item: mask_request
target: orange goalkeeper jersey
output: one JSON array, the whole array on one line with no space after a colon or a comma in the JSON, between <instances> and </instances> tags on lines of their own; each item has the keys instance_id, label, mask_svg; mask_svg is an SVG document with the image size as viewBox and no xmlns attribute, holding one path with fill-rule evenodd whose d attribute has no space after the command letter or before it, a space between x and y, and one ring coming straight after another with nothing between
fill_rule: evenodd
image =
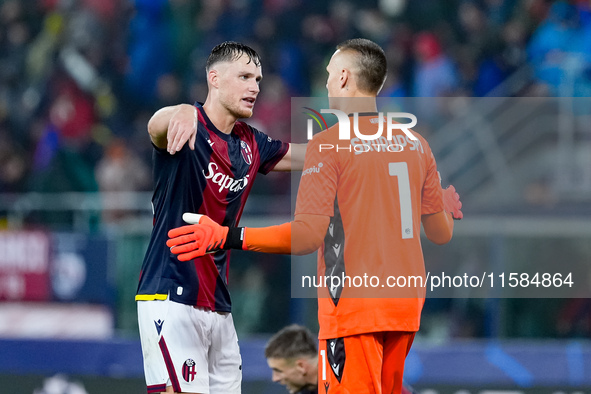
<instances>
[{"instance_id":1,"label":"orange goalkeeper jersey","mask_svg":"<svg viewBox=\"0 0 591 394\"><path fill-rule=\"evenodd\" d=\"M434 157L428 144L424 138L413 132L417 140L412 140L400 130L393 130L393 140L386 140L385 136L373 141L364 141L354 137L350 140L338 140L338 125L316 135L308 145L305 163L298 194L295 214L310 214L331 216L330 224L323 244L318 253L318 278L320 340L379 331L418 331L425 291L420 285L425 276L425 271L420 237L421 215L437 213L443 210L442 191ZM366 114L358 118L358 128L364 136L374 134L378 129L378 114Z\"/></svg>"}]
</instances>

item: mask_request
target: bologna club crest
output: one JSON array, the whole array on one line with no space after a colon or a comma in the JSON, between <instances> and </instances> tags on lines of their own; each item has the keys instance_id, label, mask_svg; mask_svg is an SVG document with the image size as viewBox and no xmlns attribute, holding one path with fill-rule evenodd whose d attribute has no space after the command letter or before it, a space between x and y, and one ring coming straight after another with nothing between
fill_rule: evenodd
<instances>
[{"instance_id":1,"label":"bologna club crest","mask_svg":"<svg viewBox=\"0 0 591 394\"><path fill-rule=\"evenodd\" d=\"M242 157L247 164L250 165L252 164L252 152L249 146L246 142L242 141L241 140L240 146L241 144L241 151Z\"/></svg>"},{"instance_id":2,"label":"bologna club crest","mask_svg":"<svg viewBox=\"0 0 591 394\"><path fill-rule=\"evenodd\" d=\"M183 365L182 372L183 377L186 382L191 382L194 380L196 373L195 368L195 364L194 360L190 359L187 359L184 363Z\"/></svg>"}]
</instances>

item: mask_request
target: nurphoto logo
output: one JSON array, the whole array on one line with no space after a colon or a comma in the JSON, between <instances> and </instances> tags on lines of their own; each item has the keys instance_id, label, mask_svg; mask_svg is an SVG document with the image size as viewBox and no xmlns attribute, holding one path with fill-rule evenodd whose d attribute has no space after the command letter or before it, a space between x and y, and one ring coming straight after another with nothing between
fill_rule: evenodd
<instances>
[{"instance_id":1,"label":"nurphoto logo","mask_svg":"<svg viewBox=\"0 0 591 394\"><path fill-rule=\"evenodd\" d=\"M402 152L407 145L412 150L418 149L423 150L420 140L409 130L417 124L417 119L414 114L403 112L388 112L385 117L382 111L370 119L370 123L378 125L377 130L372 134L363 134L359 129L359 113L346 114L342 111L334 109L323 109L319 112L309 107L302 107L310 112L304 112L311 118L307 120L307 139L312 140L314 132L314 120L322 132L329 128L322 114L331 113L337 117L338 125L338 140L350 142L344 146L337 144L319 144L319 151L330 150L354 152L356 155L367 152ZM410 120L410 122L402 123L393 120L403 118ZM352 139L351 129L353 129L354 136ZM353 120L353 127L351 127L351 116ZM394 133L394 129L403 133L398 132Z\"/></svg>"},{"instance_id":2,"label":"nurphoto logo","mask_svg":"<svg viewBox=\"0 0 591 394\"><path fill-rule=\"evenodd\" d=\"M361 134L358 123L359 113L353 113L353 131L356 137L365 141L371 141L379 139L383 133L385 119L387 124L386 129L386 140L393 140L393 130L400 130L412 141L418 140L409 130L417 124L417 119L414 114L403 112L388 112L385 117L383 113L379 112L377 117L378 129L374 134ZM307 124L307 140L313 139L313 120L318 124L321 130L328 129L327 122L321 114L331 113L336 116L338 121L339 135L339 140L351 140L351 125L350 116L342 111L334 109L321 109L320 113L308 107L303 107L311 112L306 112L312 119L308 119ZM402 123L394 122L394 119L399 119L402 118L410 119L409 123ZM322 128L323 124L325 128Z\"/></svg>"}]
</instances>

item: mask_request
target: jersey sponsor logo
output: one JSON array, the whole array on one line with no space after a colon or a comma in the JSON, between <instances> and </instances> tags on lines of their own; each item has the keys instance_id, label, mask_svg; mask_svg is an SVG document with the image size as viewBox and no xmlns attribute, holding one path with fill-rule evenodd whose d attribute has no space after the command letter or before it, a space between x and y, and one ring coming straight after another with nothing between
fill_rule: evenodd
<instances>
[{"instance_id":1,"label":"jersey sponsor logo","mask_svg":"<svg viewBox=\"0 0 591 394\"><path fill-rule=\"evenodd\" d=\"M250 165L252 164L252 151L248 144L244 141L240 142L241 149L241 153L242 157L247 164Z\"/></svg>"},{"instance_id":2,"label":"jersey sponsor logo","mask_svg":"<svg viewBox=\"0 0 591 394\"><path fill-rule=\"evenodd\" d=\"M309 175L315 173L319 173L321 168L323 167L323 163L322 162L315 166L311 167L304 170L302 174L302 177L306 175Z\"/></svg>"},{"instance_id":3,"label":"jersey sponsor logo","mask_svg":"<svg viewBox=\"0 0 591 394\"><path fill-rule=\"evenodd\" d=\"M328 394L328 389L329 391L330 384L329 382L325 382L324 385L325 390L325 394Z\"/></svg>"},{"instance_id":4,"label":"jersey sponsor logo","mask_svg":"<svg viewBox=\"0 0 591 394\"><path fill-rule=\"evenodd\" d=\"M186 382L192 382L194 379L196 374L195 367L195 361L191 359L187 359L184 363L182 369L182 373L183 377Z\"/></svg>"},{"instance_id":5,"label":"jersey sponsor logo","mask_svg":"<svg viewBox=\"0 0 591 394\"><path fill-rule=\"evenodd\" d=\"M249 175L239 179L235 179L224 173L220 171L216 171L220 168L216 163L210 162L208 166L208 170L207 175L203 169L203 173L206 179L210 179L213 183L219 186L218 192L219 190L220 194L225 188L232 192L237 192L243 189L247 186L248 182Z\"/></svg>"},{"instance_id":6,"label":"jersey sponsor logo","mask_svg":"<svg viewBox=\"0 0 591 394\"><path fill-rule=\"evenodd\" d=\"M164 321L159 319L158 321L154 321L158 335L160 335L163 325Z\"/></svg>"}]
</instances>

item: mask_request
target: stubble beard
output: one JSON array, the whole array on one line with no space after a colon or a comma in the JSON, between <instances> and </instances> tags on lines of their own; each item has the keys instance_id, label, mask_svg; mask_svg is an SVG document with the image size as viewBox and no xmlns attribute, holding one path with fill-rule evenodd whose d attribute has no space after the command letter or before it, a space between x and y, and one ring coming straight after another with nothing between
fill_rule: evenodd
<instances>
[{"instance_id":1,"label":"stubble beard","mask_svg":"<svg viewBox=\"0 0 591 394\"><path fill-rule=\"evenodd\" d=\"M242 118L248 118L252 117L253 113L253 110L244 109L240 108L239 104L232 104L228 102L230 100L222 100L222 104L227 111L234 117L237 119Z\"/></svg>"}]
</instances>

